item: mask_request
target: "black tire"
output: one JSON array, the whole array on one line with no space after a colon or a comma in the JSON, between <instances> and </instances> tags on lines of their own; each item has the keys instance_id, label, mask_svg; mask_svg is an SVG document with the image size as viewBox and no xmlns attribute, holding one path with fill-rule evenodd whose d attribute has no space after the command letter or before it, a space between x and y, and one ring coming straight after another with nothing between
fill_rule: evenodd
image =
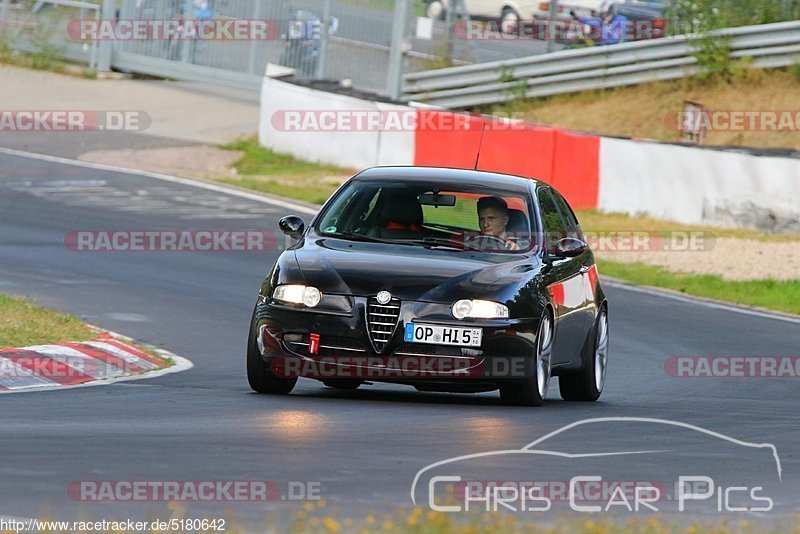
<instances>
[{"instance_id":1,"label":"black tire","mask_svg":"<svg viewBox=\"0 0 800 534\"><path fill-rule=\"evenodd\" d=\"M549 351L547 376L546 380L549 384L549 370L552 360L554 325L552 315L548 309L540 322L539 330L536 337L536 346L533 357L533 372L526 378L505 385L500 388L500 396L503 403L511 405L526 406L540 406L543 402L546 395L547 384L545 384L544 394L540 393L538 380L540 373L538 364L539 354L544 350ZM543 338L543 332L549 327L549 338ZM543 342L547 343L546 347L542 346Z\"/></svg>"},{"instance_id":2,"label":"black tire","mask_svg":"<svg viewBox=\"0 0 800 534\"><path fill-rule=\"evenodd\" d=\"M329 380L322 380L323 384L328 387L339 390L356 390L364 383L360 380L350 379L331 379Z\"/></svg>"},{"instance_id":3,"label":"black tire","mask_svg":"<svg viewBox=\"0 0 800 534\"><path fill-rule=\"evenodd\" d=\"M274 375L270 367L263 359L259 353L256 341L255 322L255 316L251 322L247 348L247 374L250 387L255 391L259 393L284 395L290 393L297 382L297 378L281 378Z\"/></svg>"},{"instance_id":4,"label":"black tire","mask_svg":"<svg viewBox=\"0 0 800 534\"><path fill-rule=\"evenodd\" d=\"M585 344L582 355L583 361L583 368L576 374L563 375L559 377L559 388L562 399L569 401L593 402L598 400L602 393L607 371L603 371L604 375L600 381L600 386L598 387L596 359L597 357L598 345L601 341L600 337L604 335L605 339L606 362L603 366L604 370L607 365L608 339L607 309L604 307L598 316L589 338ZM605 321L605 333L600 330L601 321Z\"/></svg>"}]
</instances>

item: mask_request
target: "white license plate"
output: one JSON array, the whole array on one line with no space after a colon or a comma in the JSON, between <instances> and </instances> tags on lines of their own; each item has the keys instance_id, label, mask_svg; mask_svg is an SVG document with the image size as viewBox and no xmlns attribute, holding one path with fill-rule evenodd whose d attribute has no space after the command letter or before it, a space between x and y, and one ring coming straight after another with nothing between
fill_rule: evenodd
<instances>
[{"instance_id":1,"label":"white license plate","mask_svg":"<svg viewBox=\"0 0 800 534\"><path fill-rule=\"evenodd\" d=\"M482 328L469 328L407 323L405 326L405 333L404 338L405 342L414 343L421 343L477 347L481 345L482 337Z\"/></svg>"}]
</instances>

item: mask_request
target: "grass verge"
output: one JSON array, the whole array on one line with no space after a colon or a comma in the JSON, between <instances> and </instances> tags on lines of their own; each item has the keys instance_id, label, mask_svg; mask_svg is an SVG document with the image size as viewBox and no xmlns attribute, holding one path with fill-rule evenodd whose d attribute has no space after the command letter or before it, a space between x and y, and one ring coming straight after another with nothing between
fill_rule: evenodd
<instances>
[{"instance_id":1,"label":"grass verge","mask_svg":"<svg viewBox=\"0 0 800 534\"><path fill-rule=\"evenodd\" d=\"M11 348L71 341L86 341L97 337L81 321L74 317L46 309L30 303L20 298L0 294L0 348Z\"/></svg>"},{"instance_id":2,"label":"grass verge","mask_svg":"<svg viewBox=\"0 0 800 534\"><path fill-rule=\"evenodd\" d=\"M221 178L217 181L259 191L317 204L322 204L339 185L356 171L329 165L322 165L297 159L289 155L277 153L261 146L256 138L248 138L231 143L221 148L229 150L238 150L243 152L243 156L234 166L238 174L238 178Z\"/></svg>"},{"instance_id":3,"label":"grass verge","mask_svg":"<svg viewBox=\"0 0 800 534\"><path fill-rule=\"evenodd\" d=\"M759 307L800 315L800 280L782 281L766 280L728 281L713 275L694 275L671 272L659 267L650 266L639 263L626 263L610 262L600 260L598 266L600 274L621 279L636 285L651 286L675 290L685 294L709 298L733 303Z\"/></svg>"}]
</instances>

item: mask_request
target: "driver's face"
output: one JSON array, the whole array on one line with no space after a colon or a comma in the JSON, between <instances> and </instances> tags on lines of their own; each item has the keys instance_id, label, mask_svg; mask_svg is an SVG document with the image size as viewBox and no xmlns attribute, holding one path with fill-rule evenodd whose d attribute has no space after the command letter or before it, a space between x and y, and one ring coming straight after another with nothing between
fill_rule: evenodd
<instances>
[{"instance_id":1,"label":"driver's face","mask_svg":"<svg viewBox=\"0 0 800 534\"><path fill-rule=\"evenodd\" d=\"M479 211L479 224L481 232L485 234L499 235L505 232L508 221L508 216L502 213L501 211L494 208L485 208Z\"/></svg>"}]
</instances>

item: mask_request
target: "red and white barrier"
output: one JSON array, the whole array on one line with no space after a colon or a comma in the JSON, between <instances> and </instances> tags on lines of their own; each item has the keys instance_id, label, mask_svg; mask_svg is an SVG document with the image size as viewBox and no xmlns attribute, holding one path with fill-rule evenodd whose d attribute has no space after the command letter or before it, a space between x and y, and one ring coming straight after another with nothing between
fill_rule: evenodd
<instances>
[{"instance_id":1,"label":"red and white barrier","mask_svg":"<svg viewBox=\"0 0 800 534\"><path fill-rule=\"evenodd\" d=\"M260 141L263 146L307 160L359 169L379 165L411 165L474 168L479 147L478 169L533 177L544 181L559 189L576 209L595 208L603 211L645 215L686 224L706 224L736 227L756 227L769 230L800 229L800 160L644 141L610 138L535 124L513 124L498 118L456 114L452 112L383 104L297 86L265 77L262 93ZM329 122L332 128L313 128L327 111L331 117L349 118L356 113L413 116L412 127L368 130L351 127L353 121ZM310 113L310 128L286 128L285 111Z\"/></svg>"}]
</instances>

